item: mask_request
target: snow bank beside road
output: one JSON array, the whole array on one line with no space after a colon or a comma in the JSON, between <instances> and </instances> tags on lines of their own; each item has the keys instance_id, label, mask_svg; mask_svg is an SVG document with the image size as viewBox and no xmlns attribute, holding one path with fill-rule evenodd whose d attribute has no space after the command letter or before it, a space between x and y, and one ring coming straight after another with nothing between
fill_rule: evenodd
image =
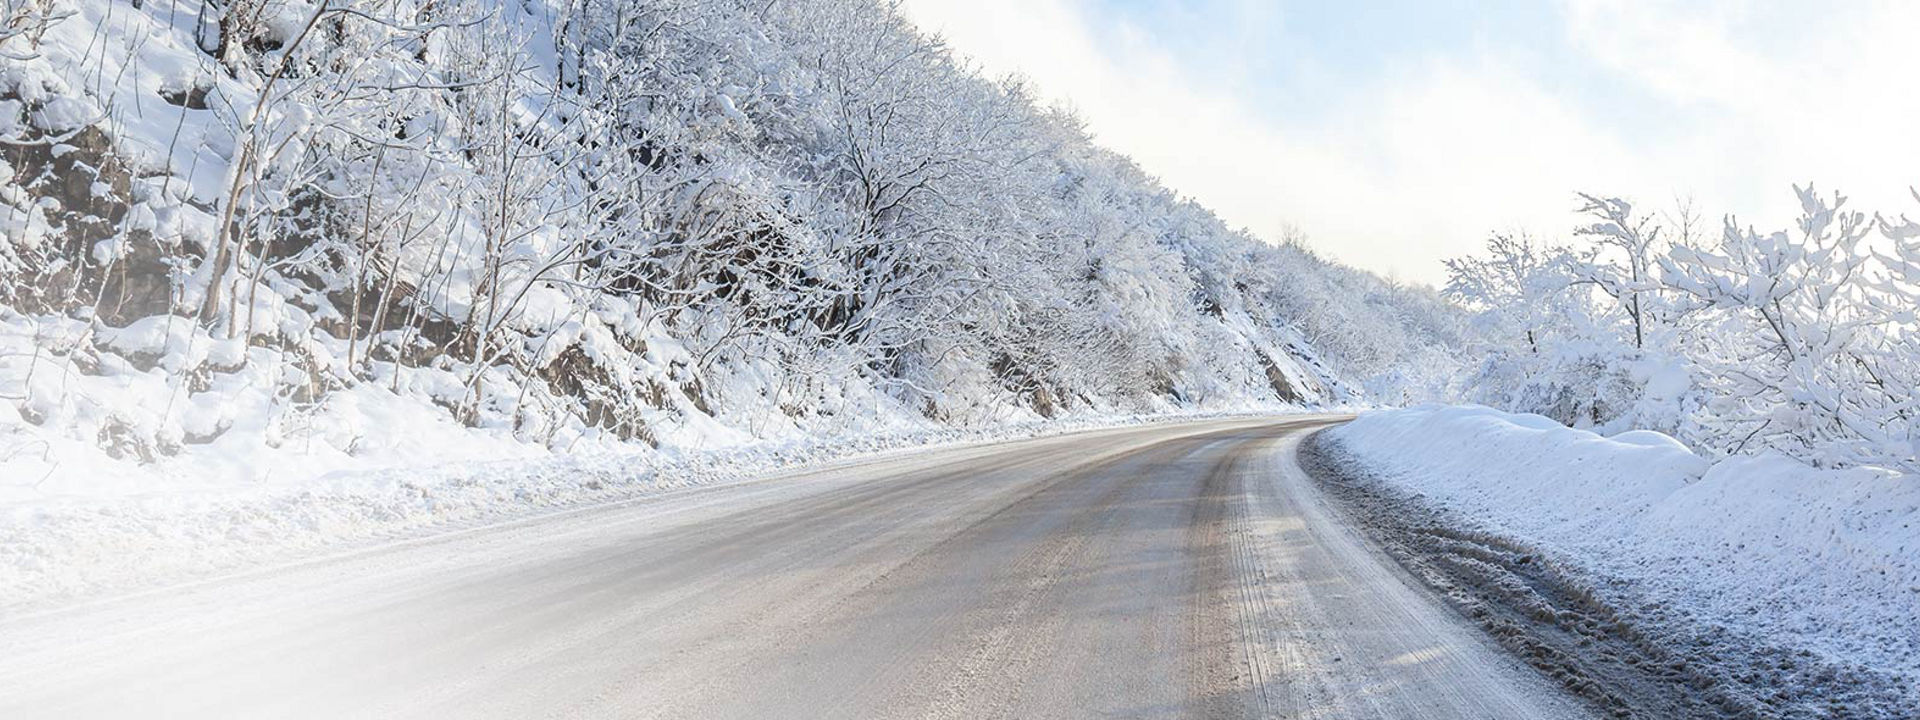
<instances>
[{"instance_id":1,"label":"snow bank beside road","mask_svg":"<svg viewBox=\"0 0 1920 720\"><path fill-rule=\"evenodd\" d=\"M1507 414L1484 407L1426 407L1368 413L1328 434L1339 447L1358 458L1375 477L1483 525L1482 529L1559 556L1662 611L1675 612L1700 627L1722 627L1846 662L1920 678L1920 478L1875 469L1821 470L1777 454L1710 462L1658 433L1630 432L1609 438L1559 425L1540 416Z\"/></svg>"}]
</instances>

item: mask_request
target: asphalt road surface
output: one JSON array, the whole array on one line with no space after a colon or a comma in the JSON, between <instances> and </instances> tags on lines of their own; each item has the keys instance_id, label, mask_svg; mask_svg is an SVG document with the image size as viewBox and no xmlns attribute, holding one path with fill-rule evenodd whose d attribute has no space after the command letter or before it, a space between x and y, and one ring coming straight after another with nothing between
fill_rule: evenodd
<instances>
[{"instance_id":1,"label":"asphalt road surface","mask_svg":"<svg viewBox=\"0 0 1920 720\"><path fill-rule=\"evenodd\" d=\"M885 456L786 477L686 491L422 540L126 598L0 620L0 718L167 717L1100 718L1104 717L1473 718L1582 717L1586 711L1545 678L1505 653L1375 548L1326 501L1293 459L1296 442L1327 419L1308 417L1173 424Z\"/></svg>"}]
</instances>

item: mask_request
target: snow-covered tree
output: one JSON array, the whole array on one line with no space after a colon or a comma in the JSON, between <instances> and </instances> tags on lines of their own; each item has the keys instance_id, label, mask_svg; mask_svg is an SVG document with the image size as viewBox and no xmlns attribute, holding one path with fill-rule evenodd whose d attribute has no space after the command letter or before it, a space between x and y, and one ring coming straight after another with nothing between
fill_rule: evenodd
<instances>
[{"instance_id":1,"label":"snow-covered tree","mask_svg":"<svg viewBox=\"0 0 1920 720\"><path fill-rule=\"evenodd\" d=\"M1571 424L1591 424L1612 431L1643 427L1673 433L1697 447L1728 454L1774 450L1826 464L1865 463L1912 468L1915 353L1913 308L1920 295L1916 224L1848 210L1843 195L1822 196L1810 187L1796 189L1803 212L1791 231L1761 232L1727 217L1718 237L1704 237L1684 223L1664 241L1661 221L1635 216L1626 201L1583 195L1583 212L1597 219L1574 234L1593 244L1545 258L1537 246L1501 238L1489 244L1486 257L1456 259L1448 294L1475 311L1488 347L1479 373L1468 385L1467 397L1505 408L1546 414Z\"/></svg>"}]
</instances>

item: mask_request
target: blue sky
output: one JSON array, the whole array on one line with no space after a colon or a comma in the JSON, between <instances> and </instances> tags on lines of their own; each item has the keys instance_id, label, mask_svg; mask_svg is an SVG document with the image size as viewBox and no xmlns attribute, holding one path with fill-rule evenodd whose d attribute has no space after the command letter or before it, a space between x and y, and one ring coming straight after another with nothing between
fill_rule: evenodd
<instances>
[{"instance_id":1,"label":"blue sky","mask_svg":"<svg viewBox=\"0 0 1920 720\"><path fill-rule=\"evenodd\" d=\"M1497 54L1513 57L1541 81L1582 85L1577 99L1593 100L1582 109L1604 112L1614 96L1630 90L1570 49L1561 8L1550 4L1504 0L1464 3L1414 2L1341 3L1333 2L1175 2L1168 0L1115 0L1087 4L1090 13L1105 17L1095 28L1110 42L1125 28L1152 36L1187 66L1225 73L1219 79L1253 93L1254 104L1277 122L1310 125L1323 118L1313 111L1328 97L1342 99L1365 90L1374 78L1415 72L1433 58Z\"/></svg>"},{"instance_id":2,"label":"blue sky","mask_svg":"<svg viewBox=\"0 0 1920 720\"><path fill-rule=\"evenodd\" d=\"M1243 0L904 0L905 13L993 72L1027 75L1047 96L1076 107L1100 142L1133 156L1150 172L1257 234L1275 238L1289 226L1305 231L1314 247L1345 261L1415 282L1442 283L1441 259L1474 251L1492 231L1520 230L1561 237L1571 225L1575 190L1626 195L1649 209L1666 210L1687 197L1710 219L1729 213L1761 226L1784 227L1792 220L1794 182L1842 188L1868 209L1915 213L1906 187L1920 183L1920 57L1905 28L1920 27L1920 2L1795 3L1736 0L1548 2L1263 2Z\"/></svg>"}]
</instances>

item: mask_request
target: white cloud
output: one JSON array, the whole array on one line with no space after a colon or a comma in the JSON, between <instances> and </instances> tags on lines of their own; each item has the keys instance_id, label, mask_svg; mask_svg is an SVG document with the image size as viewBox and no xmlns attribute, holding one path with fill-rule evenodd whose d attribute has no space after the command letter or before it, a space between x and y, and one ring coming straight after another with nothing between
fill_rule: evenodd
<instances>
[{"instance_id":1,"label":"white cloud","mask_svg":"<svg viewBox=\"0 0 1920 720\"><path fill-rule=\"evenodd\" d=\"M1920 183L1920 133L1911 129L1920 95L1909 91L1916 62L1897 28L1920 27L1920 5L1894 4L1833 14L1815 7L1794 18L1756 16L1754 7L1736 2L1701 10L1697 3L1588 3L1567 7L1568 27L1540 29L1565 35L1590 62L1650 104L1613 111L1636 118L1633 131L1584 112L1596 100L1518 64L1520 60L1476 47L1382 74L1319 107L1301 110L1315 121L1287 125L1264 118L1258 98L1234 94L1248 84L1226 71L1186 66L1151 33L1090 16L1082 0L906 0L906 13L994 71L1026 74L1044 94L1076 106L1100 142L1127 154L1179 192L1195 197L1231 222L1272 238L1289 222L1307 231L1315 247L1346 262L1421 282L1442 282L1441 259L1476 250L1489 231L1522 228L1554 236L1571 226L1574 190L1621 193L1655 205L1690 195L1708 212L1733 212L1762 225L1785 226L1792 210L1790 183L1810 181L1846 190L1870 209L1910 210L1905 187ZM1241 43L1257 35L1240 28L1222 30L1221 43Z\"/></svg>"},{"instance_id":2,"label":"white cloud","mask_svg":"<svg viewBox=\"0 0 1920 720\"><path fill-rule=\"evenodd\" d=\"M1920 67L1920 55L1911 44L1912 28L1920 28L1920 4L1903 2L1811 4L1639 2L1582 3L1571 8L1571 37L1581 50L1680 107L1694 131L1668 139L1656 151L1669 158L1673 181L1697 195L1705 206L1743 215L1765 225L1784 225L1794 207L1788 184L1810 182L1851 195L1862 209L1899 212L1913 209L1907 188L1920 182L1920 95L1910 91ZM1655 184L1668 178L1638 178L1637 184Z\"/></svg>"}]
</instances>

